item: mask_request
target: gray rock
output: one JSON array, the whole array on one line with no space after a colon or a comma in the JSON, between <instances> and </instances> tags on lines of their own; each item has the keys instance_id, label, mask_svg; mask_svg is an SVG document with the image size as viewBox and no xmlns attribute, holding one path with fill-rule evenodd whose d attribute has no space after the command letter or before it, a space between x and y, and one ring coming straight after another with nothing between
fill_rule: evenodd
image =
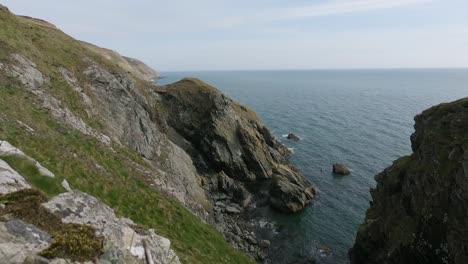
<instances>
[{"instance_id":1,"label":"gray rock","mask_svg":"<svg viewBox=\"0 0 468 264\"><path fill-rule=\"evenodd\" d=\"M22 157L30 161L36 166L39 171L41 175L49 177L55 177L55 175L47 169L45 168L38 162L32 158L28 156L23 152L6 141L4 141L0 140L0 155L6 156L10 156L10 155Z\"/></svg>"},{"instance_id":2,"label":"gray rock","mask_svg":"<svg viewBox=\"0 0 468 264\"><path fill-rule=\"evenodd\" d=\"M250 244L249 251L251 252L255 252L256 250L255 246L251 245Z\"/></svg>"},{"instance_id":3,"label":"gray rock","mask_svg":"<svg viewBox=\"0 0 468 264\"><path fill-rule=\"evenodd\" d=\"M24 264L50 264L50 260L47 259L43 257L35 255L36 256L31 256L31 255L27 257L26 258L23 263Z\"/></svg>"},{"instance_id":4,"label":"gray rock","mask_svg":"<svg viewBox=\"0 0 468 264\"><path fill-rule=\"evenodd\" d=\"M275 169L274 180L270 189L270 202L272 206L281 211L288 212L296 212L301 210L310 203L311 199L315 196L315 190L313 186L306 182L306 180L294 170L289 167L280 165Z\"/></svg>"},{"instance_id":5,"label":"gray rock","mask_svg":"<svg viewBox=\"0 0 468 264\"><path fill-rule=\"evenodd\" d=\"M0 194L5 194L15 192L19 190L24 189L31 188L29 184L25 181L23 177L20 175L14 170L4 161L0 159Z\"/></svg>"},{"instance_id":6,"label":"gray rock","mask_svg":"<svg viewBox=\"0 0 468 264\"><path fill-rule=\"evenodd\" d=\"M248 235L246 238L247 242L251 244L256 245L258 242L254 236L252 235Z\"/></svg>"},{"instance_id":7,"label":"gray rock","mask_svg":"<svg viewBox=\"0 0 468 264\"><path fill-rule=\"evenodd\" d=\"M110 248L104 252L104 254L100 256L99 263L104 264L125 264L124 258L124 254L121 249L120 249L117 247L112 247Z\"/></svg>"},{"instance_id":8,"label":"gray rock","mask_svg":"<svg viewBox=\"0 0 468 264\"><path fill-rule=\"evenodd\" d=\"M234 180L228 176L222 171L221 171L218 176L218 188L223 191L228 192L229 192L234 185Z\"/></svg>"},{"instance_id":9,"label":"gray rock","mask_svg":"<svg viewBox=\"0 0 468 264\"><path fill-rule=\"evenodd\" d=\"M9 233L17 236L21 236L23 238L29 243L37 244L46 243L50 243L51 235L35 227L34 225L28 224L20 220L13 220L6 223L5 225Z\"/></svg>"},{"instance_id":10,"label":"gray rock","mask_svg":"<svg viewBox=\"0 0 468 264\"><path fill-rule=\"evenodd\" d=\"M241 213L240 209L237 208L230 205L225 208L226 212L227 212L231 214L237 214Z\"/></svg>"},{"instance_id":11,"label":"gray rock","mask_svg":"<svg viewBox=\"0 0 468 264\"><path fill-rule=\"evenodd\" d=\"M242 235L243 232L242 231L238 225L234 225L234 226L233 230L236 235Z\"/></svg>"},{"instance_id":12,"label":"gray rock","mask_svg":"<svg viewBox=\"0 0 468 264\"><path fill-rule=\"evenodd\" d=\"M269 240L260 240L259 242L259 246L262 248L266 249L270 248L271 244Z\"/></svg>"},{"instance_id":13,"label":"gray rock","mask_svg":"<svg viewBox=\"0 0 468 264\"><path fill-rule=\"evenodd\" d=\"M67 191L72 191L72 190L69 184L66 179L64 179L61 184L62 187Z\"/></svg>"},{"instance_id":14,"label":"gray rock","mask_svg":"<svg viewBox=\"0 0 468 264\"><path fill-rule=\"evenodd\" d=\"M129 220L116 217L114 211L94 197L78 191L73 189L73 191L61 194L55 197L42 205L47 209L61 217L63 222L89 225L95 228L98 234L104 236L105 240L104 250L107 251L111 250L108 255L110 257L115 256L120 251L126 256L125 263L131 263L141 260L145 258L145 253L144 242L148 246L147 250L152 254L153 260L158 263L171 264L176 264L180 263L178 258L170 246L170 241L163 237L156 235L154 230L149 230L148 235L141 235L135 232L133 228L129 225Z\"/></svg>"},{"instance_id":15,"label":"gray rock","mask_svg":"<svg viewBox=\"0 0 468 264\"><path fill-rule=\"evenodd\" d=\"M49 239L50 241L50 235L31 225L25 223L19 220L16 220L5 223L0 221L0 257L1 263L23 263L29 256L33 256L50 246Z\"/></svg>"},{"instance_id":16,"label":"gray rock","mask_svg":"<svg viewBox=\"0 0 468 264\"><path fill-rule=\"evenodd\" d=\"M221 207L222 208L226 207L226 206L225 202L221 201L217 201L215 204L215 206Z\"/></svg>"},{"instance_id":17,"label":"gray rock","mask_svg":"<svg viewBox=\"0 0 468 264\"><path fill-rule=\"evenodd\" d=\"M57 99L43 90L43 86L47 85L49 81L37 68L35 63L19 54L14 54L10 57L16 62L13 65L12 63L7 71L10 76L17 78L27 88L34 94L39 97L42 103L42 107L46 109L56 118L82 133L96 138L106 145L110 145L110 138L107 136L97 131L88 125L79 117L67 108Z\"/></svg>"}]
</instances>

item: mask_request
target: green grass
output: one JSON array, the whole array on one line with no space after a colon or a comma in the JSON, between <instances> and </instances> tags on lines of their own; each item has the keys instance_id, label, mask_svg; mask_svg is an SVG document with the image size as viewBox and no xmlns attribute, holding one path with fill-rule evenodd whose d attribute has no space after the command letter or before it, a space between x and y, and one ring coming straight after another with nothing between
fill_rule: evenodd
<instances>
[{"instance_id":1,"label":"green grass","mask_svg":"<svg viewBox=\"0 0 468 264\"><path fill-rule=\"evenodd\" d=\"M0 73L0 140L6 140L39 162L56 175L56 180L41 176L28 162L14 157L3 157L11 166L23 174L30 184L51 196L63 191L59 184L62 179L66 179L72 187L95 196L114 209L118 215L130 218L142 227L155 229L157 233L170 239L173 247L183 263L253 263L253 261L230 246L213 227L204 223L175 200L151 188L147 185L141 172L135 168L135 161L142 166L148 166L137 153L119 145L112 145L113 150L94 139L84 135L56 121L36 102L37 98L22 88L17 81ZM35 62L42 73L50 78L50 93L62 100L67 107L93 127L99 129L99 123L89 118L84 111L80 96L61 80L59 68L64 67L76 74L82 72L88 64L82 59L86 57L98 63L111 72L123 72L118 67L97 54L84 47L77 41L58 30L40 26L25 18L16 17L4 9L0 9L0 62L11 63L10 54L19 53ZM33 128L34 132L29 132L19 125L17 119ZM84 76L76 76L81 84L88 82Z\"/></svg>"},{"instance_id":2,"label":"green grass","mask_svg":"<svg viewBox=\"0 0 468 264\"><path fill-rule=\"evenodd\" d=\"M41 204L47 201L46 195L34 189L25 189L10 194L0 195L0 203L4 204L6 208L0 209L0 216L10 214L51 234L53 238L50 247L39 253L49 259L58 258L66 258L75 261L94 261L102 252L102 237L96 237L94 228L84 225L67 223L63 223L60 218L47 210Z\"/></svg>"},{"instance_id":3,"label":"green grass","mask_svg":"<svg viewBox=\"0 0 468 264\"><path fill-rule=\"evenodd\" d=\"M41 175L37 167L29 160L23 157L13 155L7 156L1 156L0 154L0 158L6 162L28 181L28 183L34 187L43 191L50 197L54 196L61 193L65 191L61 185L61 177L53 178Z\"/></svg>"},{"instance_id":4,"label":"green grass","mask_svg":"<svg viewBox=\"0 0 468 264\"><path fill-rule=\"evenodd\" d=\"M134 162L138 162L143 166L148 166L136 153L118 146L113 146L116 151L102 145L96 140L79 133L55 121L43 110L35 106L34 98L30 94L13 83L0 78L0 113L6 114L0 124L0 139L6 140L26 153L57 175L55 181L40 175L29 163L13 157L3 157L12 167L22 173L32 185L50 195L60 192L58 184L61 179L67 179L72 188L78 189L97 197L116 210L117 215L130 218L137 223L147 228L154 228L158 234L169 238L175 251L184 263L253 263L253 261L230 246L214 228L202 222L176 201L165 195L154 190L144 183L143 176L139 171L135 169ZM19 125L15 120L20 120L34 129L33 133L29 132Z\"/></svg>"}]
</instances>

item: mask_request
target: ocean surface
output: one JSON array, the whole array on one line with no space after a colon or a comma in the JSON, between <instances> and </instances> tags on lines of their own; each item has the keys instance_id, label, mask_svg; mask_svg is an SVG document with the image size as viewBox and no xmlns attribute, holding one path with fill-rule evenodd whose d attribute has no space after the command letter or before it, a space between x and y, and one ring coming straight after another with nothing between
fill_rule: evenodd
<instances>
[{"instance_id":1,"label":"ocean surface","mask_svg":"<svg viewBox=\"0 0 468 264\"><path fill-rule=\"evenodd\" d=\"M468 70L435 70L323 70L301 71L243 71L221 72L177 72L161 73L165 77L158 83L163 84L174 82L184 77L197 77L216 87L230 97L254 110L278 139L295 150L290 159L310 181L314 183L318 190L317 198L301 213L293 215L283 215L266 208L259 209L255 217L265 222L274 223L276 232L268 235L272 242L271 263L301 263L306 260L316 259L317 263L332 264L348 263L347 252L352 246L358 226L363 221L370 198L369 189L376 185L374 176L388 166L397 158L411 153L410 136L413 132L414 116L430 106L468 96ZM331 167L334 162L344 163L354 171L348 176L332 175ZM291 132L303 138L298 142L289 141L281 136Z\"/></svg>"}]
</instances>

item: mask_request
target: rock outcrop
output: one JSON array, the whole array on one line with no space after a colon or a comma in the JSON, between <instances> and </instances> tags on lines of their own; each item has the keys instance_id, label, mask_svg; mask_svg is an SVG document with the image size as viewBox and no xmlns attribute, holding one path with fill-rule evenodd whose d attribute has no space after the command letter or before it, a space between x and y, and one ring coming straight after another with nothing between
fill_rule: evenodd
<instances>
[{"instance_id":1,"label":"rock outcrop","mask_svg":"<svg viewBox=\"0 0 468 264\"><path fill-rule=\"evenodd\" d=\"M48 210L61 217L62 221L66 223L73 223L92 226L96 231L98 235L105 237L104 246L104 252L100 260L103 263L113 263L116 261L123 263L149 263L145 261L147 252L151 255L151 259L156 263L176 264L180 263L178 258L172 250L170 246L171 244L169 240L156 234L152 229L147 231L137 227L130 219L121 218L117 218L113 210L94 197L76 190L58 195L43 205Z\"/></svg>"},{"instance_id":2,"label":"rock outcrop","mask_svg":"<svg viewBox=\"0 0 468 264\"><path fill-rule=\"evenodd\" d=\"M13 192L28 188L30 188L30 185L24 180L25 179L14 170L4 161L0 159L0 194L4 194Z\"/></svg>"},{"instance_id":3,"label":"rock outcrop","mask_svg":"<svg viewBox=\"0 0 468 264\"><path fill-rule=\"evenodd\" d=\"M0 218L0 263L61 263L57 257L52 261L42 257L43 252L52 245L53 241L58 239L48 232L33 224L24 222L32 219L27 215L32 214L32 218L40 218L47 214L46 210L38 211L42 215L34 215L33 210L37 210L37 206L42 207L59 218L58 222L78 224L80 226L91 226L95 231L97 237L103 237L103 249L98 263L149 263L148 258L153 259L153 263L180 264L178 257L171 248L171 244L169 240L156 234L154 230L147 230L138 226L129 219L123 218L117 218L113 210L94 197L76 190L63 193L46 202L41 205L34 202L34 196L27 197L28 193L19 195L19 191L32 188L20 174L11 168L7 163L0 159ZM9 144L7 145L16 152L24 153ZM19 210L20 205L26 207L23 212ZM52 223L39 223L45 226ZM23 200L16 200L21 199L21 195L25 195ZM62 259L67 264L70 260ZM12 193L14 196L4 196Z\"/></svg>"},{"instance_id":4,"label":"rock outcrop","mask_svg":"<svg viewBox=\"0 0 468 264\"><path fill-rule=\"evenodd\" d=\"M315 194L313 186L288 163L287 158L289 150L275 139L253 111L233 101L225 96L215 88L197 79L187 78L173 84L156 88L156 92L161 98L158 110L162 126L170 139L190 154L194 160L199 170L214 177L221 173L228 176L228 180L238 188L244 188L254 194L261 194L267 197L273 207L286 212L295 212L300 210L308 204ZM226 191L226 182L224 178L217 186Z\"/></svg>"},{"instance_id":5,"label":"rock outcrop","mask_svg":"<svg viewBox=\"0 0 468 264\"><path fill-rule=\"evenodd\" d=\"M411 138L413 152L411 156L403 157L396 161L376 177L377 187L371 190L372 200L364 222L359 229L354 246L350 252L351 262L356 264L377 263L447 263L461 264L468 263L468 108L468 98L450 103L438 105L425 111L415 118L415 131Z\"/></svg>"},{"instance_id":6,"label":"rock outcrop","mask_svg":"<svg viewBox=\"0 0 468 264\"><path fill-rule=\"evenodd\" d=\"M296 212L303 209L315 195L314 187L287 161L289 150L275 139L254 112L226 97L216 89L196 79L186 79L171 85L159 87L152 81L158 74L142 62L122 56L115 52L73 39L46 21L12 15L6 7L0 6L0 140L7 139L41 162L46 162L56 175L36 165L41 174L51 177L44 180L38 178L33 167L34 175L26 175L32 185L55 194L66 189L69 196L84 190L108 202L122 199L118 195L122 190L128 194L145 193L150 204L148 212L126 206L140 201L135 194L132 201L124 201L125 213L133 216L136 222L144 222L153 227L162 227L174 242L182 259L196 263L218 263L226 257L213 250L218 248L238 263L249 263L249 259L230 247L214 229L201 222L209 223L225 234L226 239L232 238L237 241L235 247L256 257L261 250L253 235L241 225L243 213L258 205L270 205L284 212ZM20 179L3 163L5 169L0 173L7 173L5 191L17 191L30 186ZM201 234L193 235L195 241L192 245L175 230L176 226L196 226ZM0 155L14 155L26 158L25 154L0 142ZM149 230L142 239L151 243ZM185 209L200 217L194 221ZM151 219L155 215L165 215L168 219ZM230 235L234 229L242 229L236 237ZM214 241L201 241L208 236ZM63 179L67 179L73 188L68 185ZM28 159L33 163L39 164L33 159ZM63 165L66 160L71 166ZM61 213L59 208L53 212Z\"/></svg>"}]
</instances>

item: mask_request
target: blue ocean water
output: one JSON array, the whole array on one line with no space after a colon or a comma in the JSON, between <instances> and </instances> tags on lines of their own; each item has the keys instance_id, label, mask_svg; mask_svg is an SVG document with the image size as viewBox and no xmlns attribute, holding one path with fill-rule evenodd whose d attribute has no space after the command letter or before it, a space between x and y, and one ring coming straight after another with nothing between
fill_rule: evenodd
<instances>
[{"instance_id":1,"label":"blue ocean water","mask_svg":"<svg viewBox=\"0 0 468 264\"><path fill-rule=\"evenodd\" d=\"M468 96L468 70L326 70L304 71L247 71L225 72L177 72L163 73L161 84L173 82L184 77L197 77L215 86L230 97L254 110L276 136L296 152L290 159L309 180L315 184L318 190L318 195L311 205L301 213L293 215L283 215L266 208L259 209L256 217L275 224L277 231L271 238L272 244L271 257L272 263L297 263L313 258L319 263L330 264L348 263L347 252L352 245L359 224L363 221L370 197L369 188L375 186L374 176L399 157L411 153L410 136L413 131L414 116L430 106ZM331 173L331 165L336 162L344 163L354 170L350 176L338 176ZM281 136L292 131L303 138L298 142L291 142Z\"/></svg>"}]
</instances>

